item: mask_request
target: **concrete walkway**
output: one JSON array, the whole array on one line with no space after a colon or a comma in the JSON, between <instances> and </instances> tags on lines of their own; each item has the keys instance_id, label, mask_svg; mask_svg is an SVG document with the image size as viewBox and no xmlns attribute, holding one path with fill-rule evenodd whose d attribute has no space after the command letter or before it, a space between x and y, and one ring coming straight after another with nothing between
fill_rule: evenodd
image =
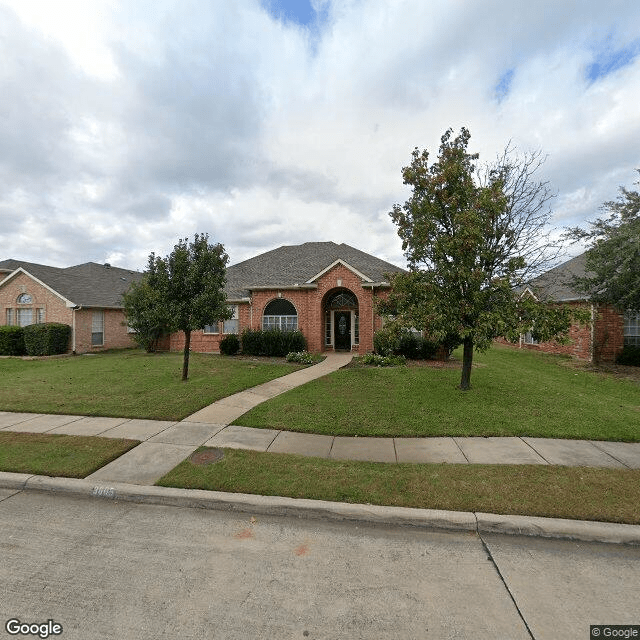
<instances>
[{"instance_id":1,"label":"concrete walkway","mask_svg":"<svg viewBox=\"0 0 640 640\"><path fill-rule=\"evenodd\" d=\"M288 453L339 460L353 460L398 463L502 464L530 464L640 469L640 443L630 443L509 437L482 437L382 438L329 436L265 429L257 429L229 424L255 406L288 390L341 368L351 360L351 354L330 354L323 362L220 400L179 422L132 419L0 412L0 430L20 432L85 435L142 440L141 444L91 475L86 479L142 485L151 485L201 446L247 449L275 453Z\"/></svg>"}]
</instances>

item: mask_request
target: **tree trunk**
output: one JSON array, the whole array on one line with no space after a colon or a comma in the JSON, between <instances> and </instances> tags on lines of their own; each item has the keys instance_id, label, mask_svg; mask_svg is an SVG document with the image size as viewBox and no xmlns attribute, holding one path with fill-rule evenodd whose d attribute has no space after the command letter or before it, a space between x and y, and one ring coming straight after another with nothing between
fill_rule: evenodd
<instances>
[{"instance_id":1,"label":"tree trunk","mask_svg":"<svg viewBox=\"0 0 640 640\"><path fill-rule=\"evenodd\" d=\"M190 350L190 337L191 331L187 330L185 333L185 342L184 351L183 364L182 381L186 381L188 377L189 360Z\"/></svg>"},{"instance_id":2,"label":"tree trunk","mask_svg":"<svg viewBox=\"0 0 640 640\"><path fill-rule=\"evenodd\" d=\"M466 391L471 388L470 381L473 356L473 337L466 337L463 344L464 345L463 352L463 361L461 379L459 390Z\"/></svg>"}]
</instances>

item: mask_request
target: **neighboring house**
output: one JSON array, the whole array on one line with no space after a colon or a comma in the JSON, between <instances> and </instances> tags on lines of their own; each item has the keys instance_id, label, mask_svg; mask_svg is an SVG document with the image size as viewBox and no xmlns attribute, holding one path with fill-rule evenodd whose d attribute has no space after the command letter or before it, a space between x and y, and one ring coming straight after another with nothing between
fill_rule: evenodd
<instances>
[{"instance_id":1,"label":"neighboring house","mask_svg":"<svg viewBox=\"0 0 640 640\"><path fill-rule=\"evenodd\" d=\"M373 350L373 333L382 326L382 320L374 311L374 297L385 297L390 289L388 274L403 271L398 267L347 245L330 242L310 242L301 245L280 247L227 268L227 299L234 312L232 319L209 326L191 334L191 350L198 352L218 352L221 339L226 335L241 333L245 329L267 329L300 330L306 338L309 350L313 352L340 350L367 352ZM175 351L184 348L184 334L176 332L163 345Z\"/></svg>"},{"instance_id":2,"label":"neighboring house","mask_svg":"<svg viewBox=\"0 0 640 640\"><path fill-rule=\"evenodd\" d=\"M582 254L533 279L525 290L539 300L582 307L590 310L592 321L591 326L572 325L569 336L571 342L567 345L562 345L555 342L536 343L531 334L526 334L520 338L520 347L560 354L566 354L589 361L614 361L625 344L640 345L640 313L630 311L623 313L608 305L598 305L591 302L588 296L575 290L572 285L572 279L576 276L584 276L586 254Z\"/></svg>"},{"instance_id":3,"label":"neighboring house","mask_svg":"<svg viewBox=\"0 0 640 640\"><path fill-rule=\"evenodd\" d=\"M47 322L60 322L72 327L69 350L78 353L135 346L126 326L121 297L131 284L143 276L139 272L112 267L108 264L87 263L65 268L59 268L10 259L0 262L0 325L25 325Z\"/></svg>"}]
</instances>

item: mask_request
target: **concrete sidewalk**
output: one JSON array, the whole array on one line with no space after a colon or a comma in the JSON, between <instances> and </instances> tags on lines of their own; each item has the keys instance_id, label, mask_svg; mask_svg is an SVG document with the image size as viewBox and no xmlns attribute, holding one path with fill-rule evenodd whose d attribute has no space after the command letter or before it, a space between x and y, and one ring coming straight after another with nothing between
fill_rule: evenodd
<instances>
[{"instance_id":1,"label":"concrete sidewalk","mask_svg":"<svg viewBox=\"0 0 640 640\"><path fill-rule=\"evenodd\" d=\"M630 443L510 437L472 437L388 438L330 436L266 429L257 429L229 424L255 406L288 390L337 370L351 361L351 354L329 354L323 362L230 396L208 406L179 422L116 418L0 412L0 430L37 433L52 433L134 439L142 441L137 447L90 475L87 479L150 486L201 446L246 449L274 453L285 453L339 460L351 460L393 463L522 464L576 466L639 469L640 465L640 443Z\"/></svg>"}]
</instances>

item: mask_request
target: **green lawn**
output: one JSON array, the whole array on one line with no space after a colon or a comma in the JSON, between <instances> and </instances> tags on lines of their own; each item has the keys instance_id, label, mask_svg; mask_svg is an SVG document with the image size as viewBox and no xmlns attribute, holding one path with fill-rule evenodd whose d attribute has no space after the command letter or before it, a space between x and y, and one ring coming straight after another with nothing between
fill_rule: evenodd
<instances>
[{"instance_id":1,"label":"green lawn","mask_svg":"<svg viewBox=\"0 0 640 640\"><path fill-rule=\"evenodd\" d=\"M290 455L226 449L222 461L206 466L196 466L187 459L156 483L161 486L189 488L381 505L563 518L640 524L640 470L591 469L528 465L512 465L391 464L328 460Z\"/></svg>"},{"instance_id":2,"label":"green lawn","mask_svg":"<svg viewBox=\"0 0 640 640\"><path fill-rule=\"evenodd\" d=\"M567 365L567 360L559 357L495 346L485 354L475 355L472 376L472 390L464 393L457 390L461 370L410 366L389 368L346 368L288 392L256 407L235 422L244 426L270 428L335 435L384 436L525 436L628 441L640 441L640 385L636 382L614 378Z\"/></svg>"},{"instance_id":3,"label":"green lawn","mask_svg":"<svg viewBox=\"0 0 640 640\"><path fill-rule=\"evenodd\" d=\"M137 440L61 435L63 434L43 434L0 432L0 471L64 477L83 478L115 459L139 444Z\"/></svg>"},{"instance_id":4,"label":"green lawn","mask_svg":"<svg viewBox=\"0 0 640 640\"><path fill-rule=\"evenodd\" d=\"M32 360L0 358L0 410L7 411L180 420L218 399L297 370L301 366L285 363L259 360L228 358L217 355L191 354L190 360L189 381L181 383L182 353L149 354L135 349L72 357Z\"/></svg>"}]
</instances>

